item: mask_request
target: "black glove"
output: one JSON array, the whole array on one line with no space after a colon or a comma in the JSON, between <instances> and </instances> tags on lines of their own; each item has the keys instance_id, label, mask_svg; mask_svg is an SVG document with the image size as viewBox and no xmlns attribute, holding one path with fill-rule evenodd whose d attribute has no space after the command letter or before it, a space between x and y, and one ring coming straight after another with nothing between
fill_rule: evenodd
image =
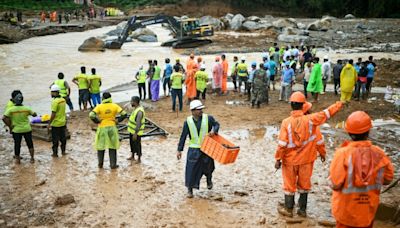
<instances>
[{"instance_id":1,"label":"black glove","mask_svg":"<svg viewBox=\"0 0 400 228\"><path fill-rule=\"evenodd\" d=\"M122 122L127 116L128 115L121 115L118 117L117 118L118 123Z\"/></svg>"},{"instance_id":2,"label":"black glove","mask_svg":"<svg viewBox=\"0 0 400 228\"><path fill-rule=\"evenodd\" d=\"M90 119L95 123L98 124L102 122L97 118L99 117L95 117L95 118Z\"/></svg>"}]
</instances>

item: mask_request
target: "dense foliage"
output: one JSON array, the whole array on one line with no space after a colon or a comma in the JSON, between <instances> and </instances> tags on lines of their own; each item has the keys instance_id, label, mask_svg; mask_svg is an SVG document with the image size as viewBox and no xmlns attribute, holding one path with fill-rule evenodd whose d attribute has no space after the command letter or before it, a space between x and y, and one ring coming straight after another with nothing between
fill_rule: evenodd
<instances>
[{"instance_id":1,"label":"dense foliage","mask_svg":"<svg viewBox=\"0 0 400 228\"><path fill-rule=\"evenodd\" d=\"M272 9L285 12L292 15L305 15L318 17L326 14L341 17L349 13L351 13L358 17L400 17L400 0L224 0L223 2L237 8L243 8L246 12L251 13L252 9L257 9L256 12L260 12L260 9L265 8L266 14L270 13ZM0 8L5 9L31 9L35 10L48 9L70 9L78 7L73 0L0 0ZM139 6L148 5L157 5L170 4L182 2L190 3L189 0L93 0L96 4L104 6L115 6L123 9L127 9ZM202 3L216 0L190 0L198 3Z\"/></svg>"}]
</instances>

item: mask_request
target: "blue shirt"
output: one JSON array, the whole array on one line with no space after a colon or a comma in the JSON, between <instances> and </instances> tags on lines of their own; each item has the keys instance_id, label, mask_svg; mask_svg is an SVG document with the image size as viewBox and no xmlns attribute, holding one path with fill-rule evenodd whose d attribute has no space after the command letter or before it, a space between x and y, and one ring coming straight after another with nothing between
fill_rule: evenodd
<instances>
[{"instance_id":1,"label":"blue shirt","mask_svg":"<svg viewBox=\"0 0 400 228\"><path fill-rule=\"evenodd\" d=\"M361 65L354 64L354 67L357 73L359 73L361 67L359 66Z\"/></svg>"},{"instance_id":2,"label":"blue shirt","mask_svg":"<svg viewBox=\"0 0 400 228\"><path fill-rule=\"evenodd\" d=\"M271 60L270 62L269 60L269 65L270 67L269 66L270 75L275 75L276 73L276 63L275 62Z\"/></svg>"},{"instance_id":3,"label":"blue shirt","mask_svg":"<svg viewBox=\"0 0 400 228\"><path fill-rule=\"evenodd\" d=\"M254 69L252 68L249 75L248 82L252 82L253 78L254 78L254 74L256 70L257 69Z\"/></svg>"},{"instance_id":4,"label":"blue shirt","mask_svg":"<svg viewBox=\"0 0 400 228\"><path fill-rule=\"evenodd\" d=\"M168 64L165 65L165 71L164 69L165 74L165 78L170 78L171 75L173 71L172 66L172 65L168 63Z\"/></svg>"},{"instance_id":5,"label":"blue shirt","mask_svg":"<svg viewBox=\"0 0 400 228\"><path fill-rule=\"evenodd\" d=\"M372 63L369 63L367 66L368 71L367 78L374 78L375 67L374 66Z\"/></svg>"},{"instance_id":6,"label":"blue shirt","mask_svg":"<svg viewBox=\"0 0 400 228\"><path fill-rule=\"evenodd\" d=\"M284 70L283 75L283 82L289 84L291 84L293 80L294 74L294 70L292 68L288 68Z\"/></svg>"}]
</instances>

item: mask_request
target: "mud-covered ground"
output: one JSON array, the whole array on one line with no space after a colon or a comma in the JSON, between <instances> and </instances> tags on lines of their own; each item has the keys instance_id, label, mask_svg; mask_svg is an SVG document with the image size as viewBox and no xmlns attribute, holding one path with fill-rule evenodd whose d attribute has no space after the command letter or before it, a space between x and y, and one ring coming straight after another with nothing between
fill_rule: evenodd
<instances>
[{"instance_id":1,"label":"mud-covered ground","mask_svg":"<svg viewBox=\"0 0 400 228\"><path fill-rule=\"evenodd\" d=\"M170 134L167 138L157 137L143 139L143 164L131 163L125 159L130 155L128 141L123 141L117 157L120 168L114 171L109 170L107 156L104 170L98 170L96 153L93 148L94 133L87 117L88 113L72 112L68 126L73 136L68 142L68 155L52 159L50 143L35 140L36 164L29 164L27 148L23 147L22 152L23 159L21 165L14 164L12 159L13 143L10 135L2 130L0 136L0 227L50 226L55 227L257 227L319 227L323 224L334 226L334 220L330 214L330 191L327 180L329 166L334 150L346 136L342 129L333 128L339 123L352 111L360 109L366 110L374 119L383 119L396 118L393 106L383 100L381 95L376 95L377 101L353 102L327 123L332 127L323 126L328 152L327 162L316 161L312 180L313 188L309 198L308 219L287 219L278 215L276 209L278 201L282 199L281 182L281 173L274 170L274 151L276 147L276 136L281 120L289 115L290 109L287 103L277 101L278 91L272 91L270 105L264 105L259 109L251 109L244 96L239 96L235 93L221 97L208 96L205 112L213 115L221 124L220 134L225 136L241 147L237 161L230 165L217 165L214 174L214 190L208 191L203 180L199 191L195 191L195 198L185 199L184 175L185 155L179 162L175 156L179 134L184 120L190 114L187 105L180 114L170 112L170 98L162 98L158 103L144 102L148 117L167 130ZM383 147L395 163L397 177L400 169L398 133L398 125L375 128L371 135L375 143ZM384 201L398 206L400 189L396 187L381 195ZM328 92L312 110L319 110L336 101L337 97ZM63 206L55 205L56 198L70 193L76 202ZM395 227L387 222L376 221L376 227ZM237 105L230 105L225 101L236 101Z\"/></svg>"}]
</instances>

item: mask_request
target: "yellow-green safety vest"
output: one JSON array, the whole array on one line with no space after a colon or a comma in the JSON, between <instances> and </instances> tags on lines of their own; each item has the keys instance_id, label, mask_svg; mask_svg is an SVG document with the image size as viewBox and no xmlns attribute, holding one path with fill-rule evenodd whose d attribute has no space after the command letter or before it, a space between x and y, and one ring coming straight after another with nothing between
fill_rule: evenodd
<instances>
[{"instance_id":1,"label":"yellow-green safety vest","mask_svg":"<svg viewBox=\"0 0 400 228\"><path fill-rule=\"evenodd\" d=\"M200 71L202 70L198 71L197 71L195 75L196 81L196 89L202 92L203 92L206 87L207 87L207 83L208 75L205 71Z\"/></svg>"},{"instance_id":2,"label":"yellow-green safety vest","mask_svg":"<svg viewBox=\"0 0 400 228\"><path fill-rule=\"evenodd\" d=\"M67 90L65 86L65 80L63 79L57 79L59 80L55 80L54 82L55 86L56 84L60 89L59 93L62 98L63 96L63 98L67 96Z\"/></svg>"},{"instance_id":3,"label":"yellow-green safety vest","mask_svg":"<svg viewBox=\"0 0 400 228\"><path fill-rule=\"evenodd\" d=\"M136 117L138 112L141 111L143 115L142 116L141 122L141 126L137 134L138 136L142 136L144 132L145 124L145 112L143 107L141 106L139 106L133 111L129 118L128 127L128 132L132 133L130 134L135 134L136 124Z\"/></svg>"},{"instance_id":4,"label":"yellow-green safety vest","mask_svg":"<svg viewBox=\"0 0 400 228\"><path fill-rule=\"evenodd\" d=\"M208 115L206 114L202 114L202 119L200 131L200 134L198 133L197 128L192 116L190 116L187 118L187 122L190 134L190 143L189 147L192 148L201 148L201 145L204 140L205 135L208 133Z\"/></svg>"},{"instance_id":5,"label":"yellow-green safety vest","mask_svg":"<svg viewBox=\"0 0 400 228\"><path fill-rule=\"evenodd\" d=\"M92 75L88 76L88 78L90 82L90 92L94 94L100 93L100 85L101 77L97 75Z\"/></svg>"},{"instance_id":6,"label":"yellow-green safety vest","mask_svg":"<svg viewBox=\"0 0 400 228\"><path fill-rule=\"evenodd\" d=\"M158 66L155 66L154 69L154 74L152 80L160 80L161 70L162 69Z\"/></svg>"},{"instance_id":7,"label":"yellow-green safety vest","mask_svg":"<svg viewBox=\"0 0 400 228\"><path fill-rule=\"evenodd\" d=\"M174 89L182 89L183 74L179 72L176 72L172 73L172 74L170 78L171 78L171 88Z\"/></svg>"},{"instance_id":8,"label":"yellow-green safety vest","mask_svg":"<svg viewBox=\"0 0 400 228\"><path fill-rule=\"evenodd\" d=\"M237 66L237 75L241 77L246 77L248 76L248 72L247 68L248 70L247 64L243 63L239 63Z\"/></svg>"},{"instance_id":9,"label":"yellow-green safety vest","mask_svg":"<svg viewBox=\"0 0 400 228\"><path fill-rule=\"evenodd\" d=\"M140 70L139 73L137 81L137 83L145 83L146 81L146 79L147 75L145 70Z\"/></svg>"}]
</instances>

